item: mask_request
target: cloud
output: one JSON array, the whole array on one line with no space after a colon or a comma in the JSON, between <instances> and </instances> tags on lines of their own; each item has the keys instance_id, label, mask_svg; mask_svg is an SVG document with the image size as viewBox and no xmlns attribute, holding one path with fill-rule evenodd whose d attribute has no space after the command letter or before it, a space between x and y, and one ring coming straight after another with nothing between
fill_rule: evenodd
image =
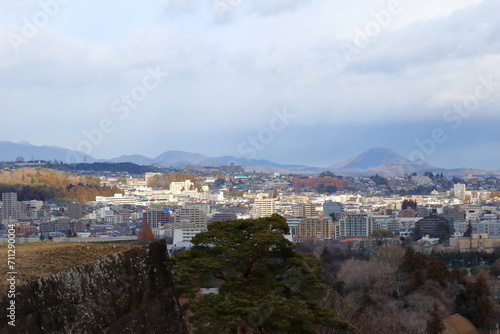
<instances>
[{"instance_id":1,"label":"cloud","mask_svg":"<svg viewBox=\"0 0 500 334\"><path fill-rule=\"evenodd\" d=\"M102 8L104 12L97 17L91 12L97 2L70 5L16 53L5 38L0 40L0 78L0 94L6 114L0 115L0 122L16 123L29 118L27 130L44 123L43 137L18 132L13 128L3 127L1 140L27 140L40 144L57 144L61 138L68 143L77 143L83 130L94 128L103 117L115 117L111 109L112 102L141 83L148 68L159 66L170 74L168 78L143 101L125 121L116 120L116 130L95 151L104 156L110 154L117 145L124 150L140 138L161 142L162 137L174 150L177 142L202 148L220 144L218 150L235 150L234 143L266 126L274 108L285 106L297 114L297 130L276 138L272 145L274 152L288 151L286 138L303 148L313 145L322 125L326 128L343 125L348 129L372 127L371 134L382 136L376 129L384 124L432 124L442 122L447 109L474 94L480 78L491 76L500 82L500 45L498 38L500 26L494 14L498 6L495 1L445 0L438 6L428 0L417 4L402 2L403 10L350 59L346 59L340 46L352 42L358 31L374 20L373 12L388 10L388 1L354 1L343 4L325 0L230 1L233 6L227 21L219 22L211 0L187 1L165 0L149 2L136 11L130 2L110 2ZM25 8L11 1L0 21L0 34L6 37L9 32L22 33L22 18L32 16L38 5L35 1ZM481 103L471 118L498 121L499 101L496 94L494 99ZM108 17L111 32L103 39ZM89 25L93 19L100 24ZM395 134L392 141L399 142Z\"/></svg>"}]
</instances>

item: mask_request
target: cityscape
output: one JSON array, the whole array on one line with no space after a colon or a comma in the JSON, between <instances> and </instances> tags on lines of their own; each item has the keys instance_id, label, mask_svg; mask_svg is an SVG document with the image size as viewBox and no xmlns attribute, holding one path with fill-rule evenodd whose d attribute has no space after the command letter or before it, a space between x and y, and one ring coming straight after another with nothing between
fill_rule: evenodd
<instances>
[{"instance_id":1,"label":"cityscape","mask_svg":"<svg viewBox=\"0 0 500 334\"><path fill-rule=\"evenodd\" d=\"M169 254L173 259L194 247L192 242L218 224L225 222L232 223L283 217L287 227L283 237L300 249L319 252L321 261L330 248L333 254L368 257L361 268L380 256L385 248L399 255L403 247L440 261L447 272L454 268L464 268L474 273L488 274L486 282L493 300L498 300L500 287L494 275L499 270L500 226L500 178L493 176L478 176L450 177L429 171L399 176L342 176L326 171L313 175L249 172L242 166L231 164L217 167L190 165L173 168L156 167L156 171L137 174L137 169L154 167L127 163L88 163L68 165L54 161L26 161L20 156L16 161L1 163L0 179L2 186L1 210L2 224L2 240L6 242L15 234L18 250L22 244L50 243L54 244L126 242L145 240L164 240ZM403 324L392 318L397 333L420 333L425 327L426 316L414 310L406 315L415 320ZM343 263L332 284L342 278L347 289L357 281L342 276L351 275ZM460 317L458 313L442 321L449 327ZM457 329L474 325L461 317ZM487 326L488 320L484 318L478 327ZM359 319L349 319L359 327ZM428 271L427 276L430 280L434 272ZM491 303L490 315L496 313ZM332 264L326 261L324 271ZM477 323L475 315L468 318ZM337 310L344 320L346 315Z\"/></svg>"},{"instance_id":2,"label":"cityscape","mask_svg":"<svg viewBox=\"0 0 500 334\"><path fill-rule=\"evenodd\" d=\"M0 9L0 273L0 333L303 334L500 334L500 65L500 4L498 0L362 0L343 2L327 0L106 0L1 0Z\"/></svg>"}]
</instances>

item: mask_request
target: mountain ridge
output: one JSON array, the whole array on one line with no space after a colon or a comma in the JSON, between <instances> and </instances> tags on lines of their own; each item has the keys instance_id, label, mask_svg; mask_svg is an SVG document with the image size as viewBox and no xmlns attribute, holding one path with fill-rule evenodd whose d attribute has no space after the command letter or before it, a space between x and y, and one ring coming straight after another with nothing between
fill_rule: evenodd
<instances>
[{"instance_id":1,"label":"mountain ridge","mask_svg":"<svg viewBox=\"0 0 500 334\"><path fill-rule=\"evenodd\" d=\"M421 173L426 171L441 172L449 176L482 175L500 175L500 171L488 171L466 167L462 168L446 169L432 166L421 160L413 161L408 160L392 149L377 147L367 150L358 155L325 167L314 167L296 164L281 164L269 160L240 158L231 156L209 157L202 154L176 150L166 151L152 158L140 154L124 155L109 159L97 159L84 153L55 146L37 146L26 142L14 143L0 140L0 161L15 161L16 158L30 156L31 160L62 161L68 163L81 162L85 159L88 163L97 162L130 162L139 165L159 165L163 167L178 167L184 165L199 165L209 167L219 167L233 163L242 166L247 170L267 171L268 172L277 171L281 173L296 173L313 174L328 170L346 176L368 176L378 174L382 176L400 176L413 173ZM78 157L81 161L75 161Z\"/></svg>"}]
</instances>

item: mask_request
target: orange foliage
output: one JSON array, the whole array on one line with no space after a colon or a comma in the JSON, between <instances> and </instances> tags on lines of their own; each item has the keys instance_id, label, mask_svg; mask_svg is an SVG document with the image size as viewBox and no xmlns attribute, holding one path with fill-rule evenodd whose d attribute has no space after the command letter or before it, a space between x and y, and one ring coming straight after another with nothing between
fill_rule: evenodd
<instances>
[{"instance_id":1,"label":"orange foliage","mask_svg":"<svg viewBox=\"0 0 500 334\"><path fill-rule=\"evenodd\" d=\"M121 193L121 190L116 187L104 187L100 185L100 179L88 175L84 176L43 168L23 168L13 171L0 171L0 185L2 185L2 191L16 191L20 197L26 199L37 199L44 200L49 199L64 200L71 200L79 202L86 202L94 200L96 196L112 196L116 193Z\"/></svg>"},{"instance_id":2,"label":"orange foliage","mask_svg":"<svg viewBox=\"0 0 500 334\"><path fill-rule=\"evenodd\" d=\"M153 233L149 224L144 220L143 219L138 235L138 240L154 239L155 237Z\"/></svg>"}]
</instances>

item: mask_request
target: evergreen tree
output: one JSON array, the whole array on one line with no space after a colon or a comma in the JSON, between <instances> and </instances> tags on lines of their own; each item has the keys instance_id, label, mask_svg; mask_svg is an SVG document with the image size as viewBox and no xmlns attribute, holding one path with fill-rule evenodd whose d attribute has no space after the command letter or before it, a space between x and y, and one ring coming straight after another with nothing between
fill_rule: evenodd
<instances>
[{"instance_id":1,"label":"evergreen tree","mask_svg":"<svg viewBox=\"0 0 500 334\"><path fill-rule=\"evenodd\" d=\"M475 282L468 283L466 289L465 294L467 305L468 312L468 316L475 325L479 327L485 327L492 314L493 310L493 306L490 300L490 291L488 287L485 279L483 275L480 275Z\"/></svg>"},{"instance_id":2,"label":"evergreen tree","mask_svg":"<svg viewBox=\"0 0 500 334\"><path fill-rule=\"evenodd\" d=\"M177 293L189 299L188 306L193 314L189 320L198 333L314 333L312 328L317 325L341 329L347 333L353 330L351 325L339 319L333 311L322 307L313 301L324 293L324 286L321 282L321 267L317 258L311 254L300 254L294 251L295 245L282 236L290 231L284 218L276 214L271 217L265 218L213 222L208 227L208 231L197 234L191 241L195 245L189 250L176 253L172 258ZM199 292L200 288L218 288L218 293L200 296Z\"/></svg>"},{"instance_id":3,"label":"evergreen tree","mask_svg":"<svg viewBox=\"0 0 500 334\"><path fill-rule=\"evenodd\" d=\"M427 266L427 278L435 281L439 283L443 286L445 285L445 281L448 279L449 275L448 267L444 261L439 261L436 257L432 257Z\"/></svg>"},{"instance_id":4,"label":"evergreen tree","mask_svg":"<svg viewBox=\"0 0 500 334\"><path fill-rule=\"evenodd\" d=\"M440 334L444 332L445 328L445 327L442 321L437 302L433 302L433 307L430 313L430 318L427 322L427 325L425 331L426 334Z\"/></svg>"}]
</instances>

